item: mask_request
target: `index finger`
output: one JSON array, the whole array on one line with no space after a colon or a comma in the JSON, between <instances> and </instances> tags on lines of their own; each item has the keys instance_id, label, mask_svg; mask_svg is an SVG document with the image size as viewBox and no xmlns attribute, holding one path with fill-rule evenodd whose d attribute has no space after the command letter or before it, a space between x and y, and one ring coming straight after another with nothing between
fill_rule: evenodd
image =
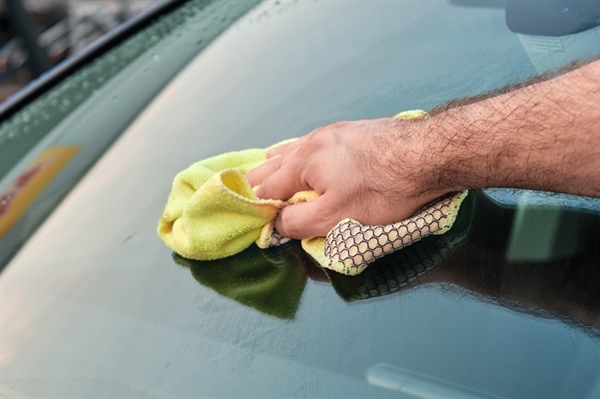
<instances>
[{"instance_id":1,"label":"index finger","mask_svg":"<svg viewBox=\"0 0 600 399\"><path fill-rule=\"evenodd\" d=\"M258 186L262 184L264 180L274 173L281 165L281 159L278 157L269 159L263 163L247 172L245 175L246 178L251 187Z\"/></svg>"}]
</instances>

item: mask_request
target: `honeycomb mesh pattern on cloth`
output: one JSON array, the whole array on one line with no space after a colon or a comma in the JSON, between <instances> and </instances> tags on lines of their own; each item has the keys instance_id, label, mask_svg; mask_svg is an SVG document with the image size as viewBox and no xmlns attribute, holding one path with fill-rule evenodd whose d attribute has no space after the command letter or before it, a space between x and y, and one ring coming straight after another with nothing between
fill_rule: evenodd
<instances>
[{"instance_id":1,"label":"honeycomb mesh pattern on cloth","mask_svg":"<svg viewBox=\"0 0 600 399\"><path fill-rule=\"evenodd\" d=\"M338 225L328 234L324 254L335 262L342 263L348 267L358 268L397 250L412 244L431 234L436 234L446 225L452 200L456 196L451 196L424 208L421 212L404 221L384 226L366 226L347 221Z\"/></svg>"},{"instance_id":2,"label":"honeycomb mesh pattern on cloth","mask_svg":"<svg viewBox=\"0 0 600 399\"><path fill-rule=\"evenodd\" d=\"M429 237L429 242L422 241L423 245L419 243L406 248L390 256L380 259L374 263L360 276L348 277L333 272L329 276L336 291L345 301L361 300L383 296L397 292L413 283L420 277L433 268L443 257L449 253L453 244L447 240L440 240L436 237ZM355 279L355 281L342 281L343 278L350 279Z\"/></svg>"},{"instance_id":3,"label":"honeycomb mesh pattern on cloth","mask_svg":"<svg viewBox=\"0 0 600 399\"><path fill-rule=\"evenodd\" d=\"M469 194L460 208L464 208L458 216L452 229L444 235L432 235L403 249L375 261L362 273L358 276L348 276L325 270L325 271L335 290L345 301L362 300L391 294L418 283L419 278L431 271L436 265L441 264L443 259L466 240L470 232L475 200L475 194Z\"/></svg>"},{"instance_id":4,"label":"honeycomb mesh pattern on cloth","mask_svg":"<svg viewBox=\"0 0 600 399\"><path fill-rule=\"evenodd\" d=\"M376 260L410 245L432 234L437 235L447 232L452 226L457 215L461 203L469 191L458 192L454 193L426 205L413 216L408 219L388 225L363 225L353 219L345 219L333 228L327 235L323 244L322 253L318 253L314 245L303 245L308 253L324 267L346 275L358 275L370 264Z\"/></svg>"}]
</instances>

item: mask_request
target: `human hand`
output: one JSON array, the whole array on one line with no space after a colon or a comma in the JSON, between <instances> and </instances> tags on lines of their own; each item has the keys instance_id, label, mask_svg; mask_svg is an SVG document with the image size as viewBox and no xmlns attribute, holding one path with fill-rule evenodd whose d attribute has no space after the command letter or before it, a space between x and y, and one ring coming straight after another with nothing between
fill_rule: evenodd
<instances>
[{"instance_id":1,"label":"human hand","mask_svg":"<svg viewBox=\"0 0 600 399\"><path fill-rule=\"evenodd\" d=\"M484 96L452 102L430 113L431 117L405 120L392 118L337 123L320 128L297 140L273 149L268 153L269 161L246 173L251 186L260 185L256 193L258 197L286 200L299 191L313 189L321 196L317 200L287 206L280 212L275 224L278 232L291 238L306 238L326 235L343 218L352 218L363 224L388 224L406 219L425 204L450 192L490 187L514 187L600 197L599 146L600 59L554 78L499 91L496 95Z\"/></svg>"},{"instance_id":2,"label":"human hand","mask_svg":"<svg viewBox=\"0 0 600 399\"><path fill-rule=\"evenodd\" d=\"M427 178L435 163L427 154L425 141L426 131L423 127L424 120L402 120L391 118L336 123L320 128L297 140L271 149L267 155L270 160L245 174L251 186L259 186L256 193L259 198L287 200L298 191L315 190L319 196L316 200L287 206L281 210L275 222L276 230L284 236L299 239L326 235L337 223L346 218L352 218L363 224L389 224L408 218L425 204L443 195L443 191L432 190Z\"/></svg>"}]
</instances>

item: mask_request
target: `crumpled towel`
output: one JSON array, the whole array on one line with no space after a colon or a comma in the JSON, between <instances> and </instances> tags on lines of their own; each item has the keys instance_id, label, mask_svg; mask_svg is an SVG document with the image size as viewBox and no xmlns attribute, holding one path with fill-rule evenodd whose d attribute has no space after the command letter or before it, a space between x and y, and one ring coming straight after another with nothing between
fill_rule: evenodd
<instances>
[{"instance_id":1,"label":"crumpled towel","mask_svg":"<svg viewBox=\"0 0 600 399\"><path fill-rule=\"evenodd\" d=\"M290 240L277 234L273 227L274 219L281 208L290 204L316 199L318 195L313 191L301 191L286 201L258 198L243 175L266 160L267 149L250 149L243 151L226 153L193 164L175 177L166 206L158 224L157 232L168 247L185 258L200 260L211 260L224 258L238 253L254 243L261 248L282 244ZM377 259L413 243L431 234L442 234L450 229L467 191L451 194L425 206L409 219L388 225L363 225L356 220L344 219L328 233L327 237L315 237L302 240L302 248L323 267L348 275L356 275ZM406 111L395 116L402 119L426 118L427 114L423 111Z\"/></svg>"}]
</instances>

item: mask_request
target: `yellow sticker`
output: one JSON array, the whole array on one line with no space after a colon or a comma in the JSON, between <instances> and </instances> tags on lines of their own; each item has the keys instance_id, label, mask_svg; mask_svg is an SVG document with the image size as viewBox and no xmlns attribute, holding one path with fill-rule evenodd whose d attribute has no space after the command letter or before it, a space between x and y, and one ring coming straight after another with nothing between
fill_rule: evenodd
<instances>
[{"instance_id":1,"label":"yellow sticker","mask_svg":"<svg viewBox=\"0 0 600 399\"><path fill-rule=\"evenodd\" d=\"M27 210L34 201L53 180L75 155L78 150L78 146L63 146L47 148L20 176L18 176L12 184L0 197L0 239L11 227Z\"/></svg>"}]
</instances>

